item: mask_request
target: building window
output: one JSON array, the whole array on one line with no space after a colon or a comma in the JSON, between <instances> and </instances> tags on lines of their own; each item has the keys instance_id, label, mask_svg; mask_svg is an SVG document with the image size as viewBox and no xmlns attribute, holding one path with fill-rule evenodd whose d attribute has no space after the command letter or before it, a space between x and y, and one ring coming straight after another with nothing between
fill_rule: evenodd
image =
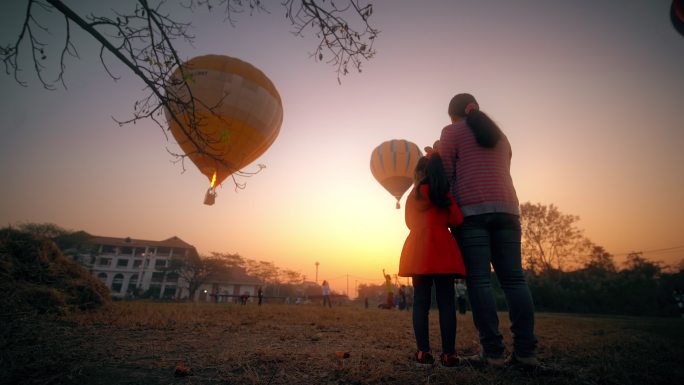
<instances>
[{"instance_id":1,"label":"building window","mask_svg":"<svg viewBox=\"0 0 684 385\"><path fill-rule=\"evenodd\" d=\"M123 255L132 255L133 251L133 248L131 247L121 247L120 250L120 254Z\"/></svg>"},{"instance_id":2,"label":"building window","mask_svg":"<svg viewBox=\"0 0 684 385\"><path fill-rule=\"evenodd\" d=\"M133 268L139 268L142 264L142 259L135 259L133 264Z\"/></svg>"},{"instance_id":3,"label":"building window","mask_svg":"<svg viewBox=\"0 0 684 385\"><path fill-rule=\"evenodd\" d=\"M186 249L180 248L175 248L172 250L174 258L175 257L181 257L185 256L185 253Z\"/></svg>"},{"instance_id":4,"label":"building window","mask_svg":"<svg viewBox=\"0 0 684 385\"><path fill-rule=\"evenodd\" d=\"M102 245L102 253L105 254L114 254L116 249L116 247L112 245Z\"/></svg>"},{"instance_id":5,"label":"building window","mask_svg":"<svg viewBox=\"0 0 684 385\"><path fill-rule=\"evenodd\" d=\"M142 256L144 255L146 250L145 249L144 247L137 247L139 248L135 248L134 252L134 256Z\"/></svg>"},{"instance_id":6,"label":"building window","mask_svg":"<svg viewBox=\"0 0 684 385\"><path fill-rule=\"evenodd\" d=\"M129 260L127 259L118 259L117 262L117 267L122 268L127 268Z\"/></svg>"},{"instance_id":7,"label":"building window","mask_svg":"<svg viewBox=\"0 0 684 385\"><path fill-rule=\"evenodd\" d=\"M168 284L174 284L178 282L179 276L177 273L169 273L166 278L167 285Z\"/></svg>"},{"instance_id":8,"label":"building window","mask_svg":"<svg viewBox=\"0 0 684 385\"><path fill-rule=\"evenodd\" d=\"M135 274L130 277L127 291L131 292L135 292L136 288L137 288L138 276L139 275Z\"/></svg>"},{"instance_id":9,"label":"building window","mask_svg":"<svg viewBox=\"0 0 684 385\"><path fill-rule=\"evenodd\" d=\"M99 273L97 277L104 283L106 284L107 278L107 274L103 272L101 273Z\"/></svg>"},{"instance_id":10,"label":"building window","mask_svg":"<svg viewBox=\"0 0 684 385\"><path fill-rule=\"evenodd\" d=\"M146 295L152 298L159 298L159 296L161 292L161 285L157 284L151 284L149 288L146 293Z\"/></svg>"},{"instance_id":11,"label":"building window","mask_svg":"<svg viewBox=\"0 0 684 385\"><path fill-rule=\"evenodd\" d=\"M109 266L111 263L111 258L100 258L99 265L102 266Z\"/></svg>"},{"instance_id":12,"label":"building window","mask_svg":"<svg viewBox=\"0 0 684 385\"><path fill-rule=\"evenodd\" d=\"M165 268L167 265L167 261L164 259L157 259L155 262L155 268L158 269Z\"/></svg>"},{"instance_id":13,"label":"building window","mask_svg":"<svg viewBox=\"0 0 684 385\"><path fill-rule=\"evenodd\" d=\"M158 247L157 249L157 253L155 253L159 256L169 256L170 254L171 249L167 247Z\"/></svg>"},{"instance_id":14,"label":"building window","mask_svg":"<svg viewBox=\"0 0 684 385\"><path fill-rule=\"evenodd\" d=\"M162 272L154 272L152 275L151 282L160 283L163 281L164 273Z\"/></svg>"},{"instance_id":15,"label":"building window","mask_svg":"<svg viewBox=\"0 0 684 385\"><path fill-rule=\"evenodd\" d=\"M176 286L168 287L169 286L165 287L163 295L163 298L172 298L175 296L176 292Z\"/></svg>"},{"instance_id":16,"label":"building window","mask_svg":"<svg viewBox=\"0 0 684 385\"><path fill-rule=\"evenodd\" d=\"M116 274L113 279L111 290L116 293L120 292L122 287L123 281L124 278L122 274Z\"/></svg>"}]
</instances>

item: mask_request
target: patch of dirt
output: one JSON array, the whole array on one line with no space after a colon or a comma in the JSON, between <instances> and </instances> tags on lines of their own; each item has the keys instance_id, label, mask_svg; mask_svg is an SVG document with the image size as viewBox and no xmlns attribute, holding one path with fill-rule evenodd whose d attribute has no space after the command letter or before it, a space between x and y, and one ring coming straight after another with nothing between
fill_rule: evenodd
<instances>
[{"instance_id":1,"label":"patch of dirt","mask_svg":"<svg viewBox=\"0 0 684 385\"><path fill-rule=\"evenodd\" d=\"M453 371L438 367L428 370L415 368L412 359L415 345L410 312L349 307L324 308L317 306L276 305L190 304L139 302L122 302L96 312L10 321L1 331L0 364L4 373L0 383L43 384L288 384L548 384L601 384L683 383L684 335L680 319L598 318L538 314L537 333L540 340L539 355L546 369L528 373L516 369L494 370L465 366ZM458 318L457 350L462 354L478 353L478 340L469 314ZM434 354L440 352L437 313L431 313L431 342ZM508 347L511 341L506 314L501 313L502 329ZM179 363L189 370L187 377L175 375Z\"/></svg>"}]
</instances>

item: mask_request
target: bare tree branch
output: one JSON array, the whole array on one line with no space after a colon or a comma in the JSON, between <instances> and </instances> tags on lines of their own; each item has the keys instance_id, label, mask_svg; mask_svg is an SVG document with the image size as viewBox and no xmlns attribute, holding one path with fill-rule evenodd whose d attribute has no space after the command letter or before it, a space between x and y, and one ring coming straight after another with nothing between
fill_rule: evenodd
<instances>
[{"instance_id":1,"label":"bare tree branch","mask_svg":"<svg viewBox=\"0 0 684 385\"><path fill-rule=\"evenodd\" d=\"M71 7L58 0L27 0L24 22L15 43L0 47L0 55L8 75L13 75L17 83L23 86L28 84L19 77L22 67L20 51L23 44L28 44L34 71L44 88L52 90L58 82L66 89L64 78L67 57L80 58L72 39L72 22L101 44L99 55L101 64L114 81L120 79L107 64L109 54L123 64L145 84L147 94L135 102L132 117L124 120L113 119L120 125L135 123L140 120L150 119L160 127L168 140L166 119L160 118L166 110L199 154L205 155L229 168L228 164L214 151L219 142L203 133L202 128L207 122L196 112L200 107L220 118L215 112L222 100L213 105L206 105L196 98L188 84L189 76L176 49L176 42L183 41L193 44L194 38L188 31L192 24L180 21L163 12L164 0L151 5L149 0L138 0L133 10L126 12L113 11L113 15L80 15ZM368 20L372 13L372 4L362 5L360 0L337 0L345 7L328 0L283 0L281 4L286 10L286 18L293 24L295 36L302 36L307 29L311 29L319 42L312 54L316 61L325 61L336 67L338 82L341 76L348 74L350 65L361 73L361 62L374 56L373 43L379 32L370 26ZM179 0L181 6L192 11L202 7L210 11L222 7L226 21L235 26L234 16L241 13L268 12L260 0ZM47 44L40 40L39 32L63 38L56 81L48 81L45 77ZM35 18L36 9L50 13L56 11L66 18L63 35L54 35ZM246 186L236 178L250 177L266 167L259 164L255 172L232 170L231 176L237 190ZM191 154L178 154L167 149L185 171L184 159ZM176 72L181 76L172 76Z\"/></svg>"},{"instance_id":2,"label":"bare tree branch","mask_svg":"<svg viewBox=\"0 0 684 385\"><path fill-rule=\"evenodd\" d=\"M281 3L287 8L286 16L295 28L293 34L297 36L303 36L305 29L310 28L316 30L315 35L320 40L312 55L318 62L331 55L326 62L336 66L338 82L341 82L340 75L345 75L349 73L349 64L360 73L362 61L371 59L375 54L373 44L380 31L372 28L368 21L373 11L372 4L361 6L359 0L349 0L347 7L337 7L334 1L330 1L330 8L319 5L315 0L285 0ZM350 26L346 19L350 14L360 17L360 28L356 29Z\"/></svg>"}]
</instances>

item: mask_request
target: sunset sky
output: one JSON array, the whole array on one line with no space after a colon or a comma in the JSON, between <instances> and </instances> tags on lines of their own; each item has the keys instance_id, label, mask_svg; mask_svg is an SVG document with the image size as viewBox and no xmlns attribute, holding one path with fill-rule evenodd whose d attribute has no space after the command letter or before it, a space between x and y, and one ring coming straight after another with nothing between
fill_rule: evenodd
<instances>
[{"instance_id":1,"label":"sunset sky","mask_svg":"<svg viewBox=\"0 0 684 385\"><path fill-rule=\"evenodd\" d=\"M586 236L615 255L619 263L630 251L643 251L646 257L673 265L684 258L684 149L684 38L672 28L669 18L670 0L495 1L491 0L435 1L375 0L371 24L382 31L375 44L377 56L338 83L334 68L309 58L317 42L310 32L303 38L293 36L279 1L265 1L269 13L237 16L235 28L224 22L221 12L180 13L179 18L194 22L195 45L178 44L183 58L215 53L237 57L258 67L273 81L283 100L284 118L280 134L270 149L245 171L262 162L267 168L247 181L246 189L234 193L232 183L225 181L213 207L202 203L209 182L189 163L185 173L166 151L178 148L152 121L120 127L112 118L130 119L135 101L144 95L143 84L122 66L109 61L120 81L113 81L98 61L99 46L81 31L72 31L81 59L68 58L65 79L68 89L44 90L32 71L32 64L25 60L21 77L30 84L22 88L10 75L0 74L0 226L28 222L47 222L97 235L155 240L178 236L206 254L212 251L238 253L249 259L271 261L281 268L297 270L313 281L316 261L320 262L318 280L327 279L334 290L355 295L354 285L364 282L380 283L382 269L396 273L400 251L408 231L392 197L374 179L369 168L371 150L383 141L402 138L423 146L431 144L449 122L446 111L449 100L455 93L470 92L505 132L513 146L512 173L520 201L557 205L562 213L578 215ZM13 1L0 12L0 46L15 42L26 1ZM110 12L107 3L126 9L117 2L64 1L81 13ZM58 30L63 20L56 14L46 26Z\"/></svg>"}]
</instances>

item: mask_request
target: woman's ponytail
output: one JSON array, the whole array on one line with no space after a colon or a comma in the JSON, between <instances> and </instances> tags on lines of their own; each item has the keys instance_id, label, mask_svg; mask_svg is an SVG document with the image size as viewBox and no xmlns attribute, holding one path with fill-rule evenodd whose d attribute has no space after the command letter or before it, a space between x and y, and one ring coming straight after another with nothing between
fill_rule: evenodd
<instances>
[{"instance_id":1,"label":"woman's ponytail","mask_svg":"<svg viewBox=\"0 0 684 385\"><path fill-rule=\"evenodd\" d=\"M501 137L502 133L499 127L490 117L480 110L477 102L471 94L463 93L453 97L449 104L448 112L450 117L459 117L465 120L472 131L478 144L483 147L490 148L495 147Z\"/></svg>"}]
</instances>

